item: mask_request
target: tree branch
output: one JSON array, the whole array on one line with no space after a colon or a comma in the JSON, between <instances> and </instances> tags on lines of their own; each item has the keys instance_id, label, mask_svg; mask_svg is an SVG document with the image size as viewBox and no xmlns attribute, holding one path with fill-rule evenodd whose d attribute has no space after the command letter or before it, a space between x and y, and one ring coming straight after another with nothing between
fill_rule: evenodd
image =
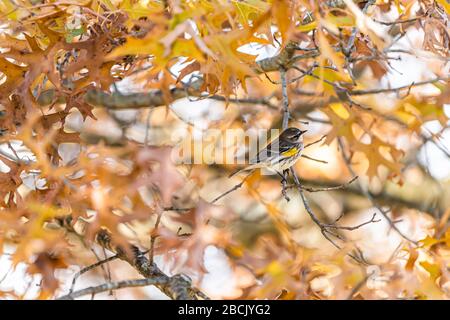
<instances>
[{"instance_id":1,"label":"tree branch","mask_svg":"<svg viewBox=\"0 0 450 320\"><path fill-rule=\"evenodd\" d=\"M364 226L368 224L378 222L382 220L378 219L375 219L376 215L376 213L374 213L371 218L371 219L358 225L354 226L338 226L333 223L334 224L323 224L325 225L329 228L339 229L351 231L355 230Z\"/></svg>"},{"instance_id":2,"label":"tree branch","mask_svg":"<svg viewBox=\"0 0 450 320\"><path fill-rule=\"evenodd\" d=\"M386 93L393 92L397 92L403 89L407 89L409 90L414 87L433 83L439 81L449 81L450 77L436 77L436 78L428 80L417 82L412 82L411 84L397 87L395 88L384 88L368 90L348 90L348 94L352 96L365 95L373 94Z\"/></svg>"},{"instance_id":3,"label":"tree branch","mask_svg":"<svg viewBox=\"0 0 450 320\"><path fill-rule=\"evenodd\" d=\"M163 286L168 285L168 281L169 281L167 277L159 276L160 277L155 277L143 279L126 280L117 282L108 282L101 285L95 286L90 287L70 293L57 299L58 300L72 300L79 297L90 294L92 295L107 291L125 288L136 287L149 286L147 285Z\"/></svg>"},{"instance_id":4,"label":"tree branch","mask_svg":"<svg viewBox=\"0 0 450 320\"><path fill-rule=\"evenodd\" d=\"M304 148L307 148L322 141L322 140L326 138L326 135L323 136L319 139L315 141L304 146Z\"/></svg>"},{"instance_id":5,"label":"tree branch","mask_svg":"<svg viewBox=\"0 0 450 320\"><path fill-rule=\"evenodd\" d=\"M179 275L169 276L162 272L155 263L151 263L142 251L138 247L131 245L125 249L118 246L113 243L110 233L105 230L100 230L96 235L96 242L102 247L115 253L118 257L120 259L127 262L143 276L147 279L159 279L153 284L169 297L173 299L182 300L195 300L199 298L207 299L207 296L192 286L190 279L184 275ZM72 216L66 216L65 218L59 219L60 225L69 231L78 235L72 225Z\"/></svg>"},{"instance_id":6,"label":"tree branch","mask_svg":"<svg viewBox=\"0 0 450 320\"><path fill-rule=\"evenodd\" d=\"M211 201L211 204L213 204L215 203L222 198L240 188L241 188L244 183L247 179L253 172L253 169L241 182L232 187L232 188L221 194Z\"/></svg>"},{"instance_id":7,"label":"tree branch","mask_svg":"<svg viewBox=\"0 0 450 320\"><path fill-rule=\"evenodd\" d=\"M305 209L315 224L319 227L322 234L332 245L341 250L341 247L329 236L332 236L344 241L344 238L335 231L340 229L349 230L354 230L373 222L378 222L374 219L375 215L369 221L353 227L343 227L332 224L325 224L320 221L314 213L309 204L303 192L303 189L293 167L290 167L290 172L303 203ZM282 129L285 130L288 125L288 121L290 117L289 110L289 104L287 90L286 70L284 68L280 68L280 74L282 85L283 116L282 125ZM286 187L287 175L289 174L289 170L285 170L283 173L284 177L282 181L282 192L287 201L290 201L286 194ZM322 138L305 146L304 149L321 141L325 136L322 137ZM363 262L359 258L351 254L347 254L358 262Z\"/></svg>"},{"instance_id":8,"label":"tree branch","mask_svg":"<svg viewBox=\"0 0 450 320\"><path fill-rule=\"evenodd\" d=\"M289 188L296 188L300 187L303 190L310 192L315 192L330 191L344 189L346 188L358 178L358 176L355 176L355 177L346 183L345 183L335 186L320 188L313 188L307 187L300 185L300 186L296 184L288 186L286 187Z\"/></svg>"},{"instance_id":9,"label":"tree branch","mask_svg":"<svg viewBox=\"0 0 450 320\"><path fill-rule=\"evenodd\" d=\"M372 272L368 274L358 283L357 284L352 290L347 298L347 300L351 300L358 292L367 282L370 278L370 277L374 275L375 271L372 271Z\"/></svg>"},{"instance_id":10,"label":"tree branch","mask_svg":"<svg viewBox=\"0 0 450 320\"><path fill-rule=\"evenodd\" d=\"M288 122L290 117L289 112L289 104L287 88L286 70L283 68L281 68L280 71L281 82L282 90L282 97L283 115L282 126L282 130L285 130L288 126Z\"/></svg>"},{"instance_id":11,"label":"tree branch","mask_svg":"<svg viewBox=\"0 0 450 320\"><path fill-rule=\"evenodd\" d=\"M152 107L156 107L168 104L161 90L156 90L145 93L136 93L122 94L115 92L111 94L95 88L87 90L84 96L84 100L91 105L113 109L131 109ZM305 54L294 57L297 47L296 43L291 42L287 44L283 50L278 55L260 60L255 63L254 71L257 73L265 73L279 70L281 65L288 69L297 61L314 57L319 55L318 51L309 52ZM197 78L197 80L193 81L187 85L170 89L170 97L172 101L190 96L201 96L200 88L203 86L203 78ZM55 99L59 99L63 102L64 98L57 95L56 90L52 89L41 93L37 99L39 105L50 105ZM212 99L222 99L213 95Z\"/></svg>"},{"instance_id":12,"label":"tree branch","mask_svg":"<svg viewBox=\"0 0 450 320\"><path fill-rule=\"evenodd\" d=\"M396 225L394 221L388 216L386 211L382 210L375 202L369 191L364 188L364 186L360 183L359 182L360 189L363 194L369 199L372 204L383 216L388 222L393 229L402 237L406 240L416 245L417 245L417 242L413 240L404 234ZM341 149L341 152L344 159L346 165L348 169L353 176L357 176L356 175L351 165L350 159L346 155L344 150L344 146L341 138L338 138L338 142Z\"/></svg>"},{"instance_id":13,"label":"tree branch","mask_svg":"<svg viewBox=\"0 0 450 320\"><path fill-rule=\"evenodd\" d=\"M82 269L75 274L72 280L72 282L71 287L69 291L69 295L73 292L76 282L81 275L97 267L114 260L120 257L117 256L119 255L115 255L99 261L93 264Z\"/></svg>"},{"instance_id":14,"label":"tree branch","mask_svg":"<svg viewBox=\"0 0 450 320\"><path fill-rule=\"evenodd\" d=\"M325 164L329 163L327 161L313 158L304 154L302 154L301 157L303 158L317 162L323 163Z\"/></svg>"}]
</instances>

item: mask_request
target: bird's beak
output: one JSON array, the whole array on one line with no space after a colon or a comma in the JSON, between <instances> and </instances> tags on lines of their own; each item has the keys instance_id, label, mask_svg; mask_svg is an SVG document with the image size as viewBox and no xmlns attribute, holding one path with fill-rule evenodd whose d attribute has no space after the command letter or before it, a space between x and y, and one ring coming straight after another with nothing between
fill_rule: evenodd
<instances>
[{"instance_id":1,"label":"bird's beak","mask_svg":"<svg viewBox=\"0 0 450 320\"><path fill-rule=\"evenodd\" d=\"M307 132L309 130L304 130L302 131L303 130L299 131L302 133L300 134L303 134Z\"/></svg>"}]
</instances>

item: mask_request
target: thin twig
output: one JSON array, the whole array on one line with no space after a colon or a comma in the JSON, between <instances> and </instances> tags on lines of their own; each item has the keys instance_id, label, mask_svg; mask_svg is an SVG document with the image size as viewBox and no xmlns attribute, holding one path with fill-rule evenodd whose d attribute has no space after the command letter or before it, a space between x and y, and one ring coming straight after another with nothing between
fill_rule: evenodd
<instances>
[{"instance_id":1,"label":"thin twig","mask_svg":"<svg viewBox=\"0 0 450 320\"><path fill-rule=\"evenodd\" d=\"M358 292L367 282L372 275L376 272L372 271L371 273L366 275L352 290L349 295L348 294L347 300L351 300Z\"/></svg>"},{"instance_id":2,"label":"thin twig","mask_svg":"<svg viewBox=\"0 0 450 320\"><path fill-rule=\"evenodd\" d=\"M376 215L376 213L374 213L371 218L371 219L358 225L354 226L340 226L333 224L326 224L327 227L330 228L346 230L352 231L362 227L366 225L371 223L375 223L381 221L380 219L375 219Z\"/></svg>"},{"instance_id":3,"label":"thin twig","mask_svg":"<svg viewBox=\"0 0 450 320\"><path fill-rule=\"evenodd\" d=\"M216 197L215 199L211 201L211 204L213 204L222 198L234 191L242 187L242 186L247 179L253 172L253 169L241 182L237 184L233 187L225 192Z\"/></svg>"},{"instance_id":4,"label":"thin twig","mask_svg":"<svg viewBox=\"0 0 450 320\"><path fill-rule=\"evenodd\" d=\"M283 68L280 69L280 74L282 85L282 98L283 114L282 129L285 130L288 126L288 122L290 117L289 112L289 107L288 96L287 87L286 70Z\"/></svg>"},{"instance_id":5,"label":"thin twig","mask_svg":"<svg viewBox=\"0 0 450 320\"><path fill-rule=\"evenodd\" d=\"M301 157L314 161L326 164L328 163L327 161L313 158L309 156L302 154Z\"/></svg>"},{"instance_id":6,"label":"thin twig","mask_svg":"<svg viewBox=\"0 0 450 320\"><path fill-rule=\"evenodd\" d=\"M209 96L205 96L205 98L214 100L232 103L243 104L251 104L264 105L272 109L279 109L273 104L269 102L271 101L267 98L233 98L225 97L218 95L207 95Z\"/></svg>"},{"instance_id":7,"label":"thin twig","mask_svg":"<svg viewBox=\"0 0 450 320\"><path fill-rule=\"evenodd\" d=\"M315 192L330 191L344 189L346 188L358 178L358 176L356 176L347 182L336 186L320 188L313 188L307 187L300 185L300 188L303 190L310 192ZM299 186L295 184L296 185L290 185L286 187L288 188L298 188Z\"/></svg>"},{"instance_id":8,"label":"thin twig","mask_svg":"<svg viewBox=\"0 0 450 320\"><path fill-rule=\"evenodd\" d=\"M283 109L282 130L283 130L287 129L290 117L289 106L288 92L287 87L287 81L286 70L283 66L281 69L280 67L280 74L282 89L282 103ZM283 174L282 172L283 177L281 182L282 186L282 194L286 201L289 203L290 199L287 194L287 190L286 188L288 175L289 171L288 170L284 170Z\"/></svg>"},{"instance_id":9,"label":"thin twig","mask_svg":"<svg viewBox=\"0 0 450 320\"><path fill-rule=\"evenodd\" d=\"M100 258L100 257L97 253L93 247L89 247L87 243L85 241L84 244L85 247L90 249L90 250L96 258L98 262L104 260ZM101 264L99 264L103 273L103 276L106 280L108 277L108 273L103 263ZM104 249L103 252L105 252ZM105 255L106 257L106 254Z\"/></svg>"},{"instance_id":10,"label":"thin twig","mask_svg":"<svg viewBox=\"0 0 450 320\"><path fill-rule=\"evenodd\" d=\"M291 166L290 170L296 186L299 192L304 205L305 209L315 224L319 227L322 234L330 243L338 249L342 249L341 248L334 240L329 237L329 233L339 238L340 236L333 232L329 232L325 225L318 219L312 210L303 192L301 185L294 169Z\"/></svg>"},{"instance_id":11,"label":"thin twig","mask_svg":"<svg viewBox=\"0 0 450 320\"><path fill-rule=\"evenodd\" d=\"M414 22L422 18L422 16L418 17L416 17L402 20L390 21L392 22L378 20L376 19L371 19L374 21L381 24L389 26L398 24L402 24L407 23Z\"/></svg>"},{"instance_id":12,"label":"thin twig","mask_svg":"<svg viewBox=\"0 0 450 320\"><path fill-rule=\"evenodd\" d=\"M385 211L380 208L375 202L370 192L364 188L364 187L361 182L359 184L361 192L369 199L372 204L383 216L388 222L393 229L402 237L406 240L416 245L418 243L407 236L397 227L395 223L386 213L390 211ZM348 169L353 176L357 176L356 175L353 169L349 158L345 153L344 149L344 145L341 138L338 138L338 142L341 149L341 153L344 159L344 161Z\"/></svg>"},{"instance_id":13,"label":"thin twig","mask_svg":"<svg viewBox=\"0 0 450 320\"><path fill-rule=\"evenodd\" d=\"M111 282L112 281L111 270L108 262L104 264L105 265L107 280L107 282ZM103 254L106 260L107 252L106 254L106 250L103 246L102 248ZM114 293L111 289L110 294L111 295L115 294ZM102 265L103 267L103 264Z\"/></svg>"},{"instance_id":14,"label":"thin twig","mask_svg":"<svg viewBox=\"0 0 450 320\"><path fill-rule=\"evenodd\" d=\"M172 299L181 299L186 300L197 299L200 295L197 289L193 287L190 279L184 275L180 274L172 276L166 275L155 263L150 264L144 253L137 247L133 245L129 245L125 248L115 244L110 233L106 229L102 229L96 233L95 240L101 246L115 253L118 257L120 259L128 263L145 278L164 278L168 280L161 283L155 283L155 286ZM58 219L59 223L68 231L76 235L84 244L84 239L82 235L77 233L72 224L72 216L67 216L62 218ZM205 296L203 293L201 297Z\"/></svg>"},{"instance_id":15,"label":"thin twig","mask_svg":"<svg viewBox=\"0 0 450 320\"><path fill-rule=\"evenodd\" d=\"M333 236L340 240L344 240L342 236L334 231L341 228L333 225L333 228L330 228L330 225L322 223L317 217L314 213L309 204L303 192L303 190L295 171L293 167L290 167L291 176L292 176L295 184L303 202L305 209L310 216L313 221L320 229L323 236L338 249L342 248L329 236ZM286 72L285 68L280 68L280 74L282 85L283 113L282 130L286 129L288 125L288 121L290 117L289 110L289 105L287 89ZM289 201L286 194L286 186L287 176L290 170L283 171L284 179L282 180L283 194L288 202ZM323 136L318 140L314 142L307 144L304 148L311 146L323 140L327 136ZM363 226L368 223L363 224L355 227L353 230ZM358 259L350 254L351 257L358 261ZM341 229L347 229L352 227L344 227ZM300 72L307 73L307 71L303 72L301 69ZM373 222L372 220L367 223Z\"/></svg>"},{"instance_id":16,"label":"thin twig","mask_svg":"<svg viewBox=\"0 0 450 320\"><path fill-rule=\"evenodd\" d=\"M8 269L4 275L0 280L0 284L5 280L12 270L13 270L14 266L12 263L11 265ZM3 255L5 255L4 253Z\"/></svg>"},{"instance_id":17,"label":"thin twig","mask_svg":"<svg viewBox=\"0 0 450 320\"><path fill-rule=\"evenodd\" d=\"M102 260L101 260L93 264L82 269L75 274L72 280L71 286L69 292L69 294L73 292L76 282L81 275L97 267L106 263L114 260L120 257L117 256L119 255L115 255Z\"/></svg>"},{"instance_id":18,"label":"thin twig","mask_svg":"<svg viewBox=\"0 0 450 320\"><path fill-rule=\"evenodd\" d=\"M340 227L333 224L325 224L320 221L316 216L310 206L303 192L302 187L296 174L293 168L291 166L290 170L296 186L300 194L302 201L304 205L305 209L315 224L319 227L322 234L332 245L338 249L342 248L329 236L333 236L340 240L344 241L343 237L339 234L334 231L336 230L342 229L345 230L354 230L359 228L370 223L378 222L374 219L374 215L371 220L370 220L357 226L351 227ZM362 258L355 255L351 253L346 254L358 263L366 264L366 261ZM339 220L343 215L342 213L335 222Z\"/></svg>"},{"instance_id":19,"label":"thin twig","mask_svg":"<svg viewBox=\"0 0 450 320\"><path fill-rule=\"evenodd\" d=\"M154 227L153 231L152 232L150 240L149 259L150 263L153 264L154 262L154 248L156 240L156 239L158 236L157 232L158 230L159 225L161 221L162 213L163 215L164 210L157 210L160 212L158 212Z\"/></svg>"},{"instance_id":20,"label":"thin twig","mask_svg":"<svg viewBox=\"0 0 450 320\"><path fill-rule=\"evenodd\" d=\"M162 209L165 211L189 211L195 208L178 208L171 206L173 207L166 207Z\"/></svg>"},{"instance_id":21,"label":"thin twig","mask_svg":"<svg viewBox=\"0 0 450 320\"><path fill-rule=\"evenodd\" d=\"M412 82L411 84L397 87L395 88L384 88L368 90L350 90L349 89L348 94L352 96L361 95L375 94L393 92L397 92L401 90L406 89L410 90L413 87L421 86L424 85L429 84L440 81L446 81L450 80L450 77L436 77L436 78L428 80L417 82Z\"/></svg>"},{"instance_id":22,"label":"thin twig","mask_svg":"<svg viewBox=\"0 0 450 320\"><path fill-rule=\"evenodd\" d=\"M160 284L158 285L166 284L168 281L167 277L152 277L154 278L137 279L131 280L127 280L116 282L108 282L101 285L95 286L90 287L70 293L57 299L58 300L72 300L79 297L90 294L94 295L102 292L124 288L139 287L151 285L155 285Z\"/></svg>"},{"instance_id":23,"label":"thin twig","mask_svg":"<svg viewBox=\"0 0 450 320\"><path fill-rule=\"evenodd\" d=\"M320 139L308 144L304 146L305 149L311 146L320 142L327 137L325 136L327 135L325 135L320 138Z\"/></svg>"}]
</instances>

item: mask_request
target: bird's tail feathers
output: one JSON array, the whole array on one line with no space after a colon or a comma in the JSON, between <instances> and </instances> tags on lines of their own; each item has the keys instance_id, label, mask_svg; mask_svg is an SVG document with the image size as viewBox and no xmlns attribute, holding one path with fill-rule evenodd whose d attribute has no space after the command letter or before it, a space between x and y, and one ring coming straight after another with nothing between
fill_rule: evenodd
<instances>
[{"instance_id":1,"label":"bird's tail feathers","mask_svg":"<svg viewBox=\"0 0 450 320\"><path fill-rule=\"evenodd\" d=\"M238 170L232 173L227 177L230 178L234 176L239 173L247 171L253 170L259 167L258 164L254 164L252 165L251 165L245 168L241 169Z\"/></svg>"}]
</instances>

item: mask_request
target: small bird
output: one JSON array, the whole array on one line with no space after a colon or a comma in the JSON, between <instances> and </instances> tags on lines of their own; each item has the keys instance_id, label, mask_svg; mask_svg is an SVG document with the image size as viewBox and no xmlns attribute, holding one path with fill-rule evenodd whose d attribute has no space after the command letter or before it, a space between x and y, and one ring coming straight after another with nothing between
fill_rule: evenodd
<instances>
[{"instance_id":1,"label":"small bird","mask_svg":"<svg viewBox=\"0 0 450 320\"><path fill-rule=\"evenodd\" d=\"M272 170L279 174L284 180L283 172L291 167L299 158L304 147L303 142L303 134L308 130L303 130L293 127L289 127L283 131L280 135L269 143L266 147L259 151L255 158L250 160L250 165L231 174L229 178L240 172L253 170L259 168L267 168Z\"/></svg>"}]
</instances>

